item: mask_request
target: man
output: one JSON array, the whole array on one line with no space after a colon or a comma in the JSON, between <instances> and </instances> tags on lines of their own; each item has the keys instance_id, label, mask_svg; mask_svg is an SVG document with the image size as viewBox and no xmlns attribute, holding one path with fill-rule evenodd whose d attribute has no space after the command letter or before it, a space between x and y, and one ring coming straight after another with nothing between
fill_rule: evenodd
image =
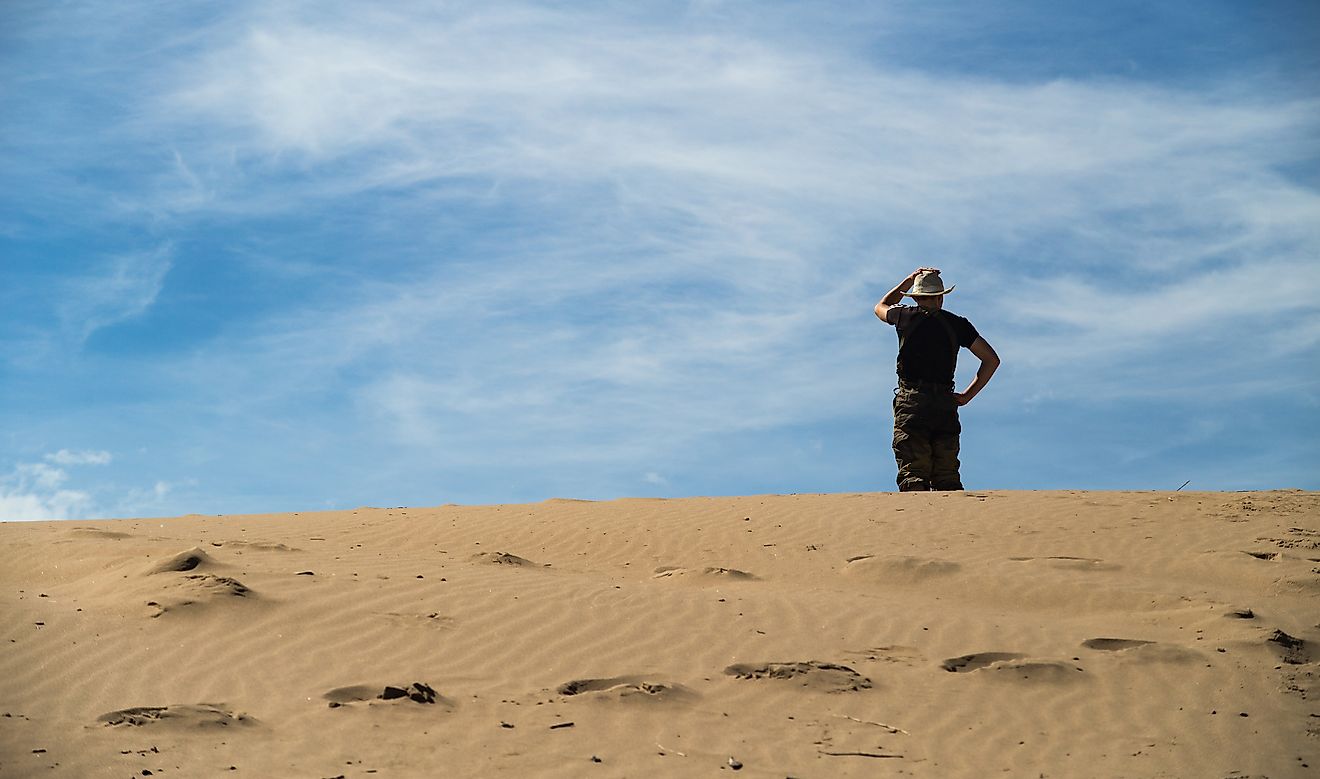
<instances>
[{"instance_id":1,"label":"man","mask_svg":"<svg viewBox=\"0 0 1320 779\"><path fill-rule=\"evenodd\" d=\"M961 428L957 408L967 404L985 387L1001 362L995 352L967 319L943 310L943 299L954 287L944 288L938 269L922 267L912 273L879 301L874 310L878 318L896 327L899 343L897 366L899 385L895 392L893 448L898 467L897 481L900 491L961 490L958 454ZM974 381L961 393L954 391L954 374L959 347L967 347L981 362ZM904 295L914 298L916 306L899 305Z\"/></svg>"}]
</instances>

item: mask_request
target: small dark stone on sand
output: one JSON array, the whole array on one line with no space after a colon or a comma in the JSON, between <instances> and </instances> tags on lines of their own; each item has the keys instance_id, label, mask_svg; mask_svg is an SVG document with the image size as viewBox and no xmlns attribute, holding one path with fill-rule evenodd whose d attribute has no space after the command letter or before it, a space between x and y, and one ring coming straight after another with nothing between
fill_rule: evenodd
<instances>
[{"instance_id":1,"label":"small dark stone on sand","mask_svg":"<svg viewBox=\"0 0 1320 779\"><path fill-rule=\"evenodd\" d=\"M311 576L315 575L314 571L309 570L305 571L301 571L296 573L295 575L304 576Z\"/></svg>"},{"instance_id":2,"label":"small dark stone on sand","mask_svg":"<svg viewBox=\"0 0 1320 779\"><path fill-rule=\"evenodd\" d=\"M391 700L406 697L408 696L408 691L401 688L390 686L386 686L383 691L382 695L380 697L385 700Z\"/></svg>"}]
</instances>

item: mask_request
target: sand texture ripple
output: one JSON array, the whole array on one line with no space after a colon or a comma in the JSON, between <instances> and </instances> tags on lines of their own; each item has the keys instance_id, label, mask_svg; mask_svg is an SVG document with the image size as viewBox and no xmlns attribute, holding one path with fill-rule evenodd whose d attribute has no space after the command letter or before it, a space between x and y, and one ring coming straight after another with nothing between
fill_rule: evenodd
<instances>
[{"instance_id":1,"label":"sand texture ripple","mask_svg":"<svg viewBox=\"0 0 1320 779\"><path fill-rule=\"evenodd\" d=\"M1261 493L984 492L765 496L598 502L555 500L529 505L376 509L273 515L0 524L0 777L277 777L590 776L923 777L1320 776L1320 494L1282 490Z\"/></svg>"}]
</instances>

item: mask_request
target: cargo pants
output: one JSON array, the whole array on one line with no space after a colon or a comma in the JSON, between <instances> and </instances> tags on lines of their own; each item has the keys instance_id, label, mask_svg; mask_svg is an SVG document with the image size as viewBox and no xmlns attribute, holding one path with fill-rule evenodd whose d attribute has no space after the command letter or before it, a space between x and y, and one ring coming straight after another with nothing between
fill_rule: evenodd
<instances>
[{"instance_id":1,"label":"cargo pants","mask_svg":"<svg viewBox=\"0 0 1320 779\"><path fill-rule=\"evenodd\" d=\"M963 490L959 474L959 438L961 430L957 404L952 391L901 384L895 394L893 448L898 467L897 482L900 491Z\"/></svg>"}]
</instances>

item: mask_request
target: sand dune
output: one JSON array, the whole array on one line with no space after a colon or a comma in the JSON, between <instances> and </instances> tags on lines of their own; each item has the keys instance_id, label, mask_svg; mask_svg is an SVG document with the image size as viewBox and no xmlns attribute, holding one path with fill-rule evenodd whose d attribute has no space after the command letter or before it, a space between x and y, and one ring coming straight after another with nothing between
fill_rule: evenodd
<instances>
[{"instance_id":1,"label":"sand dune","mask_svg":"<svg viewBox=\"0 0 1320 779\"><path fill-rule=\"evenodd\" d=\"M429 508L142 520L0 524L0 777L710 776L722 772L764 777L963 776L1099 777L1308 776L1320 773L1320 598L1320 494L1284 491L1252 494L1087 492L803 495Z\"/></svg>"}]
</instances>

